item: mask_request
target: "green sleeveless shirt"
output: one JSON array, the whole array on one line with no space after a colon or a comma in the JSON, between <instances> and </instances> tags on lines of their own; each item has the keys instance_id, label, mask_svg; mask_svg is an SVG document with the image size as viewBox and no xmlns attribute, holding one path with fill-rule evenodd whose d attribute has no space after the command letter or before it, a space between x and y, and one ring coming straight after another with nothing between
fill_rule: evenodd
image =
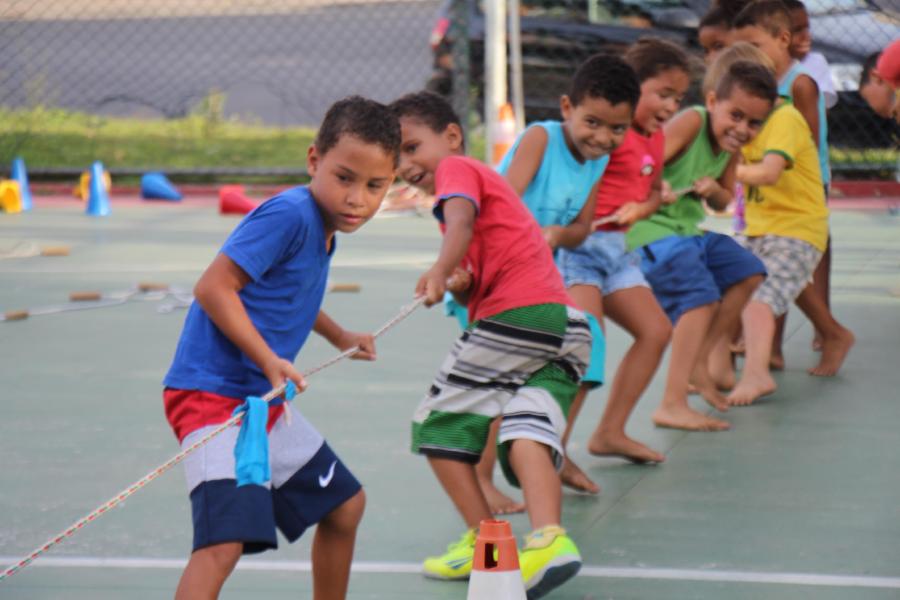
<instances>
[{"instance_id":1,"label":"green sleeveless shirt","mask_svg":"<svg viewBox=\"0 0 900 600\"><path fill-rule=\"evenodd\" d=\"M637 248L672 235L687 236L703 235L698 225L705 219L705 212L700 198L691 192L680 197L673 204L663 205L651 216L633 224L626 235L626 244L629 249ZM731 153L725 152L714 154L710 138L708 110L701 106L694 106L687 110L694 110L701 116L702 124L698 134L681 156L664 166L663 177L675 191L691 187L696 180L706 176L716 179L723 173L731 158Z\"/></svg>"}]
</instances>

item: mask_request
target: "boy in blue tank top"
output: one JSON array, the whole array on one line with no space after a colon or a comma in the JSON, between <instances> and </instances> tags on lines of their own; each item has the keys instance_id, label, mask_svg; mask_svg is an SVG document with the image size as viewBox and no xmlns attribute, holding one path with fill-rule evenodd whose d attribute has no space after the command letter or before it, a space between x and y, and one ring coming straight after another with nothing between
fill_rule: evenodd
<instances>
[{"instance_id":1,"label":"boy in blue tank top","mask_svg":"<svg viewBox=\"0 0 900 600\"><path fill-rule=\"evenodd\" d=\"M629 128L640 93L640 84L632 68L620 58L611 54L598 54L587 59L575 73L569 92L560 99L561 120L533 123L516 141L498 167L537 220L551 249L578 247L593 230L592 221L594 215L598 184L609 161L608 155L622 143ZM589 316L593 337L591 363L570 409L568 425L562 442L565 447L573 424L589 390L604 382L605 341L602 330L594 317ZM564 484L577 490L598 493L600 488L567 457L560 477Z\"/></svg>"},{"instance_id":2,"label":"boy in blue tank top","mask_svg":"<svg viewBox=\"0 0 900 600\"><path fill-rule=\"evenodd\" d=\"M184 449L230 418L247 396L260 396L290 380L302 390L306 383L292 364L311 330L317 332L339 349L361 348L352 358L375 360L373 336L346 331L321 310L336 232L353 233L374 215L393 180L399 157L400 123L386 105L353 96L331 106L307 155L310 185L292 188L263 203L242 220L195 286L195 302L190 306L172 365L165 378L164 405L168 421ZM193 551L178 586L175 599L215 598L242 554L277 548L276 528L292 543L309 527L318 526L312 547L313 599L338 600L345 598L357 529L366 499L359 483L316 430L291 404L268 407L269 460L254 478L236 477L237 428L229 428L184 460L194 525ZM292 414L290 428L281 415Z\"/></svg>"}]
</instances>

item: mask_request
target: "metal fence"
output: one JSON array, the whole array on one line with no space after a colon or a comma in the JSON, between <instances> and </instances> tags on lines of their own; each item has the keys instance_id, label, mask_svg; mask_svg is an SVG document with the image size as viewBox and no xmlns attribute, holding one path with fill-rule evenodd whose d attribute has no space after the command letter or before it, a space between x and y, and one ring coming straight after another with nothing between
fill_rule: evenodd
<instances>
[{"instance_id":1,"label":"metal fence","mask_svg":"<svg viewBox=\"0 0 900 600\"><path fill-rule=\"evenodd\" d=\"M23 155L34 173L67 173L84 169L92 160L102 160L115 174L160 169L172 172L280 173L301 170L305 147L329 104L354 92L385 101L425 86L452 97L458 110L478 116L484 94L484 4L490 0L190 0L9 0L0 6L0 168L16 155ZM601 48L621 50L648 33L674 39L699 56L696 27L710 0L520 0L521 32L526 116L530 120L557 116L558 95L564 93L576 65ZM841 100L829 115L835 170L892 173L897 164L895 128L871 108L857 91L861 65L868 54L900 36L900 0L808 0L815 48L829 60Z\"/></svg>"}]
</instances>

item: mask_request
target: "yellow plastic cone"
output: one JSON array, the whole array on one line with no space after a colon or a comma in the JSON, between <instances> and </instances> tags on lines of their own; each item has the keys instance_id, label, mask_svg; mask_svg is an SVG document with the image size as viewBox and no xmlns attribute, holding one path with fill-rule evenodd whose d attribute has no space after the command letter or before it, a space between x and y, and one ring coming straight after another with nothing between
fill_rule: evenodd
<instances>
[{"instance_id":1,"label":"yellow plastic cone","mask_svg":"<svg viewBox=\"0 0 900 600\"><path fill-rule=\"evenodd\" d=\"M514 113L511 105L507 103L500 107L493 137L492 158L492 164L495 166L499 165L503 158L516 141L516 125Z\"/></svg>"}]
</instances>

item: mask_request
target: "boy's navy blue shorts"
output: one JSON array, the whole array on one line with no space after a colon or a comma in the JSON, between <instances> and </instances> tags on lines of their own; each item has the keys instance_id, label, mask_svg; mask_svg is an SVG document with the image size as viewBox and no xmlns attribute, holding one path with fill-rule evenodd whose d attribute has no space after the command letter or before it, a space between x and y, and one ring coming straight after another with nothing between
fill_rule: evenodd
<instances>
[{"instance_id":1,"label":"boy's navy blue shorts","mask_svg":"<svg viewBox=\"0 0 900 600\"><path fill-rule=\"evenodd\" d=\"M237 487L235 477L234 446L240 428L229 428L185 459L184 464L190 496L194 530L193 551L219 543L240 542L244 544L243 553L256 553L277 547L276 527L291 543L299 538L307 528L317 523L360 491L361 485L331 449L319 432L291 405L286 405L292 412L292 423L288 426L282 418L277 419L269 432L269 454L271 481L267 486L249 485ZM166 390L167 409L176 404L182 414L188 411L206 411L205 406L225 397L198 391ZM197 428L182 439L181 446L186 448L209 433L218 425L211 424Z\"/></svg>"},{"instance_id":2,"label":"boy's navy blue shorts","mask_svg":"<svg viewBox=\"0 0 900 600\"><path fill-rule=\"evenodd\" d=\"M719 301L728 288L754 275L766 275L765 265L759 259L728 236L708 231L701 236L669 236L637 249L642 258L641 267L659 303L674 325L685 312L701 306Z\"/></svg>"}]
</instances>

